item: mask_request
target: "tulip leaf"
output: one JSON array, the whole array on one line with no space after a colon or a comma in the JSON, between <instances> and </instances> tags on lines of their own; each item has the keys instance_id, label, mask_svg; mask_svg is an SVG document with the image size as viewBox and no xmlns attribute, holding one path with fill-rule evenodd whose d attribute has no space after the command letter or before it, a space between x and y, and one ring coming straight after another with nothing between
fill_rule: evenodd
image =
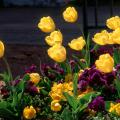
<instances>
[{"instance_id":1,"label":"tulip leaf","mask_svg":"<svg viewBox=\"0 0 120 120\"><path fill-rule=\"evenodd\" d=\"M76 109L78 106L78 101L74 96L70 96L67 92L64 92L63 94L66 98L68 102L73 109L73 110L77 110Z\"/></svg>"},{"instance_id":2,"label":"tulip leaf","mask_svg":"<svg viewBox=\"0 0 120 120\"><path fill-rule=\"evenodd\" d=\"M9 118L15 118L16 117L14 113L14 112L11 111L12 109L11 104L10 103L5 101L1 101L0 104L0 117L7 118L11 119ZM11 109L11 110L10 110L10 109Z\"/></svg>"},{"instance_id":3,"label":"tulip leaf","mask_svg":"<svg viewBox=\"0 0 120 120\"><path fill-rule=\"evenodd\" d=\"M117 90L118 96L120 99L120 81L119 76L117 76L115 81L115 85Z\"/></svg>"},{"instance_id":4,"label":"tulip leaf","mask_svg":"<svg viewBox=\"0 0 120 120\"><path fill-rule=\"evenodd\" d=\"M108 112L110 108L110 104L113 102L109 101L105 101L105 108Z\"/></svg>"},{"instance_id":5,"label":"tulip leaf","mask_svg":"<svg viewBox=\"0 0 120 120\"><path fill-rule=\"evenodd\" d=\"M118 49L114 49L114 55L113 53L114 58L115 66L120 63L120 50Z\"/></svg>"},{"instance_id":6,"label":"tulip leaf","mask_svg":"<svg viewBox=\"0 0 120 120\"><path fill-rule=\"evenodd\" d=\"M77 84L78 82L78 74L74 74L73 83L73 93L75 97L77 96L77 92L78 88Z\"/></svg>"},{"instance_id":7,"label":"tulip leaf","mask_svg":"<svg viewBox=\"0 0 120 120\"><path fill-rule=\"evenodd\" d=\"M86 62L84 62L80 61L80 58L76 57L78 56L72 55L73 57L76 61L80 67L81 69L85 69L87 66L86 67Z\"/></svg>"},{"instance_id":8,"label":"tulip leaf","mask_svg":"<svg viewBox=\"0 0 120 120\"><path fill-rule=\"evenodd\" d=\"M84 58L86 61L87 67L90 67L90 35L88 34L86 42L86 50Z\"/></svg>"},{"instance_id":9,"label":"tulip leaf","mask_svg":"<svg viewBox=\"0 0 120 120\"><path fill-rule=\"evenodd\" d=\"M88 93L84 95L82 96L84 97L79 98L79 106L76 111L76 113L79 112L83 111L88 105L92 100L94 98L100 95L100 93L99 92L95 93L96 92L91 92L89 93Z\"/></svg>"},{"instance_id":10,"label":"tulip leaf","mask_svg":"<svg viewBox=\"0 0 120 120\"><path fill-rule=\"evenodd\" d=\"M72 116L72 112L69 110L70 109L66 107L63 111L61 115L62 119L63 120L73 120Z\"/></svg>"},{"instance_id":11,"label":"tulip leaf","mask_svg":"<svg viewBox=\"0 0 120 120\"><path fill-rule=\"evenodd\" d=\"M27 74L25 74L23 78L23 81L26 81L30 80L30 76Z\"/></svg>"}]
</instances>

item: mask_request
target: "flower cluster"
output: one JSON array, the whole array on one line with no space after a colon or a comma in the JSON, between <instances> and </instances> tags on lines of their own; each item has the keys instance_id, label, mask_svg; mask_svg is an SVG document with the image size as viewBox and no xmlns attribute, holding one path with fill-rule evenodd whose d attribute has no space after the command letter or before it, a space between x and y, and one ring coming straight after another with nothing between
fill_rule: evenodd
<instances>
[{"instance_id":1,"label":"flower cluster","mask_svg":"<svg viewBox=\"0 0 120 120\"><path fill-rule=\"evenodd\" d=\"M115 44L120 44L120 36L119 38L120 30L120 17L116 16L114 17L113 17L107 20L106 24L108 28L112 29L110 30L114 30L113 31L109 33L108 31L104 30L99 33L96 33L93 38L93 41L98 44L100 45Z\"/></svg>"},{"instance_id":2,"label":"flower cluster","mask_svg":"<svg viewBox=\"0 0 120 120\"><path fill-rule=\"evenodd\" d=\"M69 42L68 45L71 49L81 53L77 56L73 55L73 59L67 60L67 51L63 44L63 35L60 30L56 30L57 27L52 17L48 16L40 19L40 22L38 23L38 27L42 32L49 33L45 38L46 43L50 46L47 51L49 57L57 63L52 65L48 64L41 64L39 73L37 70L37 66L33 65L26 69L24 75L21 75L15 78L12 76L10 68L8 67L6 72L0 73L0 117L7 119L29 119L29 120L33 119L52 120L50 119L59 120L64 120L68 119L73 120L85 120L89 119L92 120L97 118L101 120L104 119L109 118L109 120L115 120L120 117L120 50L119 46L120 42L120 17L116 16L111 18L107 20L106 24L108 28L112 30L112 33L105 30L101 32L94 35L93 40L96 44L91 48L90 39L85 41L84 36L79 36ZM64 10L62 15L64 20L69 23L73 23L77 21L78 17L77 10L73 7L69 7ZM0 41L0 57L8 66L7 61L3 58L5 49L2 41Z\"/></svg>"}]
</instances>

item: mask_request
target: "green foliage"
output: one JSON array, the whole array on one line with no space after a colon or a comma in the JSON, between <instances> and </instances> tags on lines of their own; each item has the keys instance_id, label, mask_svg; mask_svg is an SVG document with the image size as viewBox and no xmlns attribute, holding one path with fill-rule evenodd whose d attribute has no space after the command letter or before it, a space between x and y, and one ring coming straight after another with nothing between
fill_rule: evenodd
<instances>
[{"instance_id":1,"label":"green foliage","mask_svg":"<svg viewBox=\"0 0 120 120\"><path fill-rule=\"evenodd\" d=\"M83 97L79 98L75 96L72 96L67 93L64 93L64 95L66 98L68 102L71 107L72 111L72 120L76 120L82 115L84 110L86 109L88 105L92 100L94 98L98 96L99 94L100 96L100 93L90 92L92 93L85 94Z\"/></svg>"},{"instance_id":2,"label":"green foliage","mask_svg":"<svg viewBox=\"0 0 120 120\"><path fill-rule=\"evenodd\" d=\"M79 74L75 73L73 79L73 93L76 98L78 94L77 92L78 88L78 86L77 88L78 84L78 75Z\"/></svg>"},{"instance_id":3,"label":"green foliage","mask_svg":"<svg viewBox=\"0 0 120 120\"><path fill-rule=\"evenodd\" d=\"M70 107L66 107L63 111L61 115L62 120L73 120L72 113L69 108ZM69 117L68 118L68 116L69 116Z\"/></svg>"},{"instance_id":4,"label":"green foliage","mask_svg":"<svg viewBox=\"0 0 120 120\"><path fill-rule=\"evenodd\" d=\"M87 67L90 67L90 35L88 35L87 38L86 43L86 47L84 59L86 60Z\"/></svg>"},{"instance_id":5,"label":"green foliage","mask_svg":"<svg viewBox=\"0 0 120 120\"><path fill-rule=\"evenodd\" d=\"M115 65L115 66L120 63L120 49L114 49L114 54L113 54Z\"/></svg>"},{"instance_id":6,"label":"green foliage","mask_svg":"<svg viewBox=\"0 0 120 120\"><path fill-rule=\"evenodd\" d=\"M116 77L115 84L116 89L118 94L118 98L120 98L120 83L119 72Z\"/></svg>"}]
</instances>

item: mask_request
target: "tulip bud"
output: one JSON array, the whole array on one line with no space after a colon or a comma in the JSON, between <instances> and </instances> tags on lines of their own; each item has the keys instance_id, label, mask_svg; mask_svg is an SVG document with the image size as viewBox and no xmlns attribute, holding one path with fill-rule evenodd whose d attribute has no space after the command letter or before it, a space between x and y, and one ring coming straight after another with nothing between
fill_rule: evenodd
<instances>
[{"instance_id":1,"label":"tulip bud","mask_svg":"<svg viewBox=\"0 0 120 120\"><path fill-rule=\"evenodd\" d=\"M77 21L78 15L78 14L75 8L73 7L70 7L66 8L66 9L63 13L63 17L66 22L68 22L72 23Z\"/></svg>"},{"instance_id":2,"label":"tulip bud","mask_svg":"<svg viewBox=\"0 0 120 120\"><path fill-rule=\"evenodd\" d=\"M109 44L113 44L113 42L110 38L109 40L110 37L110 34L105 30L101 31L103 32L97 33L94 35L93 40L96 44L103 45Z\"/></svg>"},{"instance_id":3,"label":"tulip bud","mask_svg":"<svg viewBox=\"0 0 120 120\"><path fill-rule=\"evenodd\" d=\"M41 78L39 74L37 73L33 73L29 74L30 76L30 81L34 83L34 84L38 84Z\"/></svg>"},{"instance_id":4,"label":"tulip bud","mask_svg":"<svg viewBox=\"0 0 120 120\"><path fill-rule=\"evenodd\" d=\"M106 23L107 27L113 30L118 29L116 28L120 28L120 17L118 16L114 16L116 17L112 17L106 21Z\"/></svg>"},{"instance_id":5,"label":"tulip bud","mask_svg":"<svg viewBox=\"0 0 120 120\"><path fill-rule=\"evenodd\" d=\"M82 50L86 43L84 39L82 38L84 37L80 37L76 39L74 39L69 43L67 44L69 45L71 49L78 50L76 51Z\"/></svg>"},{"instance_id":6,"label":"tulip bud","mask_svg":"<svg viewBox=\"0 0 120 120\"><path fill-rule=\"evenodd\" d=\"M51 103L51 110L56 112L60 111L62 107L59 102L58 100L53 100Z\"/></svg>"},{"instance_id":7,"label":"tulip bud","mask_svg":"<svg viewBox=\"0 0 120 120\"><path fill-rule=\"evenodd\" d=\"M33 106L28 107L30 106L28 106L24 108L23 113L23 117L26 119L32 119L36 117L36 111Z\"/></svg>"},{"instance_id":8,"label":"tulip bud","mask_svg":"<svg viewBox=\"0 0 120 120\"><path fill-rule=\"evenodd\" d=\"M62 46L58 44L57 44L52 47L48 49L48 53L49 57L57 62L62 62L66 60L66 49Z\"/></svg>"},{"instance_id":9,"label":"tulip bud","mask_svg":"<svg viewBox=\"0 0 120 120\"><path fill-rule=\"evenodd\" d=\"M55 29L55 24L53 20L50 16L46 17L41 18L40 23L39 21L38 28L42 29L40 30L47 33L54 31Z\"/></svg>"},{"instance_id":10,"label":"tulip bud","mask_svg":"<svg viewBox=\"0 0 120 120\"><path fill-rule=\"evenodd\" d=\"M62 44L63 37L61 32L59 31L55 31L51 33L49 37L48 35L45 39L46 43L51 46L55 45L56 44Z\"/></svg>"},{"instance_id":11,"label":"tulip bud","mask_svg":"<svg viewBox=\"0 0 120 120\"><path fill-rule=\"evenodd\" d=\"M111 58L110 54L102 54L104 55L100 55L98 60L96 60L95 64L97 69L101 71L101 72L108 73L112 72L113 70L114 65L114 61L112 57Z\"/></svg>"},{"instance_id":12,"label":"tulip bud","mask_svg":"<svg viewBox=\"0 0 120 120\"><path fill-rule=\"evenodd\" d=\"M5 51L4 45L2 41L0 41L0 57L1 59L4 55L4 49Z\"/></svg>"}]
</instances>

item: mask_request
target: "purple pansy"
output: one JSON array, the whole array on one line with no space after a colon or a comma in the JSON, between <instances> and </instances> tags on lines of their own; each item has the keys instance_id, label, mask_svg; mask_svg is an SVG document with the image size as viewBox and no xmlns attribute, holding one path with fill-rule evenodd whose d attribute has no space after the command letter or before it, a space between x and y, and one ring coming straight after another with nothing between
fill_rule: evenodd
<instances>
[{"instance_id":1,"label":"purple pansy","mask_svg":"<svg viewBox=\"0 0 120 120\"><path fill-rule=\"evenodd\" d=\"M100 96L96 97L95 100L94 98L90 104L89 102L88 108L98 112L99 111L104 111L105 109L105 105L104 98Z\"/></svg>"}]
</instances>

